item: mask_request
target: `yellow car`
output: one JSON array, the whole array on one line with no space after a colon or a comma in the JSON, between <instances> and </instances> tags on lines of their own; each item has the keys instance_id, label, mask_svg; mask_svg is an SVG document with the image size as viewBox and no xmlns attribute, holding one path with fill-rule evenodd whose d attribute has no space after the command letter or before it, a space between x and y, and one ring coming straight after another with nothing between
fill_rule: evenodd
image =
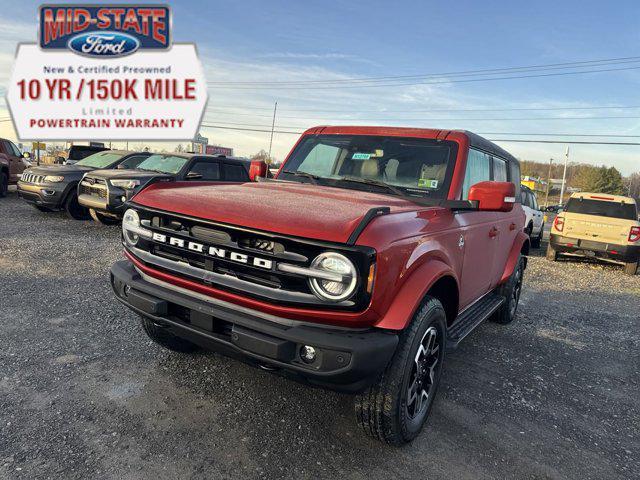
<instances>
[{"instance_id":1,"label":"yellow car","mask_svg":"<svg viewBox=\"0 0 640 480\"><path fill-rule=\"evenodd\" d=\"M563 211L559 212L552 225L549 244L546 255L549 260L556 261L559 254L594 257L607 261L624 264L626 274L636 275L640 258L640 224L637 204L633 198L606 194L580 192L572 194Z\"/></svg>"}]
</instances>

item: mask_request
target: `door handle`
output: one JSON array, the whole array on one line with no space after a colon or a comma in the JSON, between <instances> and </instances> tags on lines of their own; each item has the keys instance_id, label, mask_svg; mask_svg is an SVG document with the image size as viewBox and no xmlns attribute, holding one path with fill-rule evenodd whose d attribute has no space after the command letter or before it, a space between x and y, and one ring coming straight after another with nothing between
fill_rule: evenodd
<instances>
[{"instance_id":1,"label":"door handle","mask_svg":"<svg viewBox=\"0 0 640 480\"><path fill-rule=\"evenodd\" d=\"M491 228L489 232L489 236L492 238L494 238L498 235L499 231L499 229L495 226Z\"/></svg>"}]
</instances>

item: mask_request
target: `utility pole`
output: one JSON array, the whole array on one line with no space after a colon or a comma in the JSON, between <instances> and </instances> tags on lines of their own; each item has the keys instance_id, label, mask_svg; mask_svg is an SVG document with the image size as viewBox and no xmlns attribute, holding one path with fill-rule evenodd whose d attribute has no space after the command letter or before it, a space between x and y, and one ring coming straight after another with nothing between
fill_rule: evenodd
<instances>
[{"instance_id":1,"label":"utility pole","mask_svg":"<svg viewBox=\"0 0 640 480\"><path fill-rule=\"evenodd\" d=\"M548 207L548 200L550 187L550 183L552 171L552 164L553 160L554 159L550 158L549 165L549 170L547 180L546 192L545 199L545 207Z\"/></svg>"},{"instance_id":2,"label":"utility pole","mask_svg":"<svg viewBox=\"0 0 640 480\"><path fill-rule=\"evenodd\" d=\"M276 115L277 107L277 102L276 100L274 107L274 108L271 133L270 140L268 155L268 160L267 158L269 165L271 162L271 157L272 143L274 132Z\"/></svg>"},{"instance_id":3,"label":"utility pole","mask_svg":"<svg viewBox=\"0 0 640 480\"><path fill-rule=\"evenodd\" d=\"M569 146L567 146L565 154L565 161L564 166L562 183L559 204L562 205L563 203L563 197L565 188L566 176L567 166L569 155Z\"/></svg>"}]
</instances>

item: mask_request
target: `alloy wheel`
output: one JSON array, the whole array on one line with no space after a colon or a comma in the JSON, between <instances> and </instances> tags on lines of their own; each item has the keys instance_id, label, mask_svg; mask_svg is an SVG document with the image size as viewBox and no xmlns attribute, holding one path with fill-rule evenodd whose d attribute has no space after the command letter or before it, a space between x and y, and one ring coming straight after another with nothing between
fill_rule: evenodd
<instances>
[{"instance_id":1,"label":"alloy wheel","mask_svg":"<svg viewBox=\"0 0 640 480\"><path fill-rule=\"evenodd\" d=\"M432 326L427 329L422 338L414 359L409 385L407 391L407 395L406 408L409 418L414 419L419 417L425 413L432 398L437 376L437 370L439 369L440 337L436 328Z\"/></svg>"},{"instance_id":2,"label":"alloy wheel","mask_svg":"<svg viewBox=\"0 0 640 480\"><path fill-rule=\"evenodd\" d=\"M518 304L522 286L523 278L523 272L521 267L518 267L516 271L516 277L514 286L512 292L510 308L510 313L509 311L511 317L515 316L516 311Z\"/></svg>"}]
</instances>

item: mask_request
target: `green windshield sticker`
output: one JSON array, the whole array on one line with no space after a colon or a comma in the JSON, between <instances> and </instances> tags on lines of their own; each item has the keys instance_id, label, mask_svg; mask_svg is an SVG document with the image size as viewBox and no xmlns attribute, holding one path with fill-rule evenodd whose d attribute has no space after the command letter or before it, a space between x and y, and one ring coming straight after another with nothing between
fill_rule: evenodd
<instances>
[{"instance_id":1,"label":"green windshield sticker","mask_svg":"<svg viewBox=\"0 0 640 480\"><path fill-rule=\"evenodd\" d=\"M438 180L434 179L428 179L420 178L418 181L418 187L437 189L438 187Z\"/></svg>"},{"instance_id":2,"label":"green windshield sticker","mask_svg":"<svg viewBox=\"0 0 640 480\"><path fill-rule=\"evenodd\" d=\"M366 160L370 159L372 155L369 153L354 153L352 157L353 160Z\"/></svg>"}]
</instances>

